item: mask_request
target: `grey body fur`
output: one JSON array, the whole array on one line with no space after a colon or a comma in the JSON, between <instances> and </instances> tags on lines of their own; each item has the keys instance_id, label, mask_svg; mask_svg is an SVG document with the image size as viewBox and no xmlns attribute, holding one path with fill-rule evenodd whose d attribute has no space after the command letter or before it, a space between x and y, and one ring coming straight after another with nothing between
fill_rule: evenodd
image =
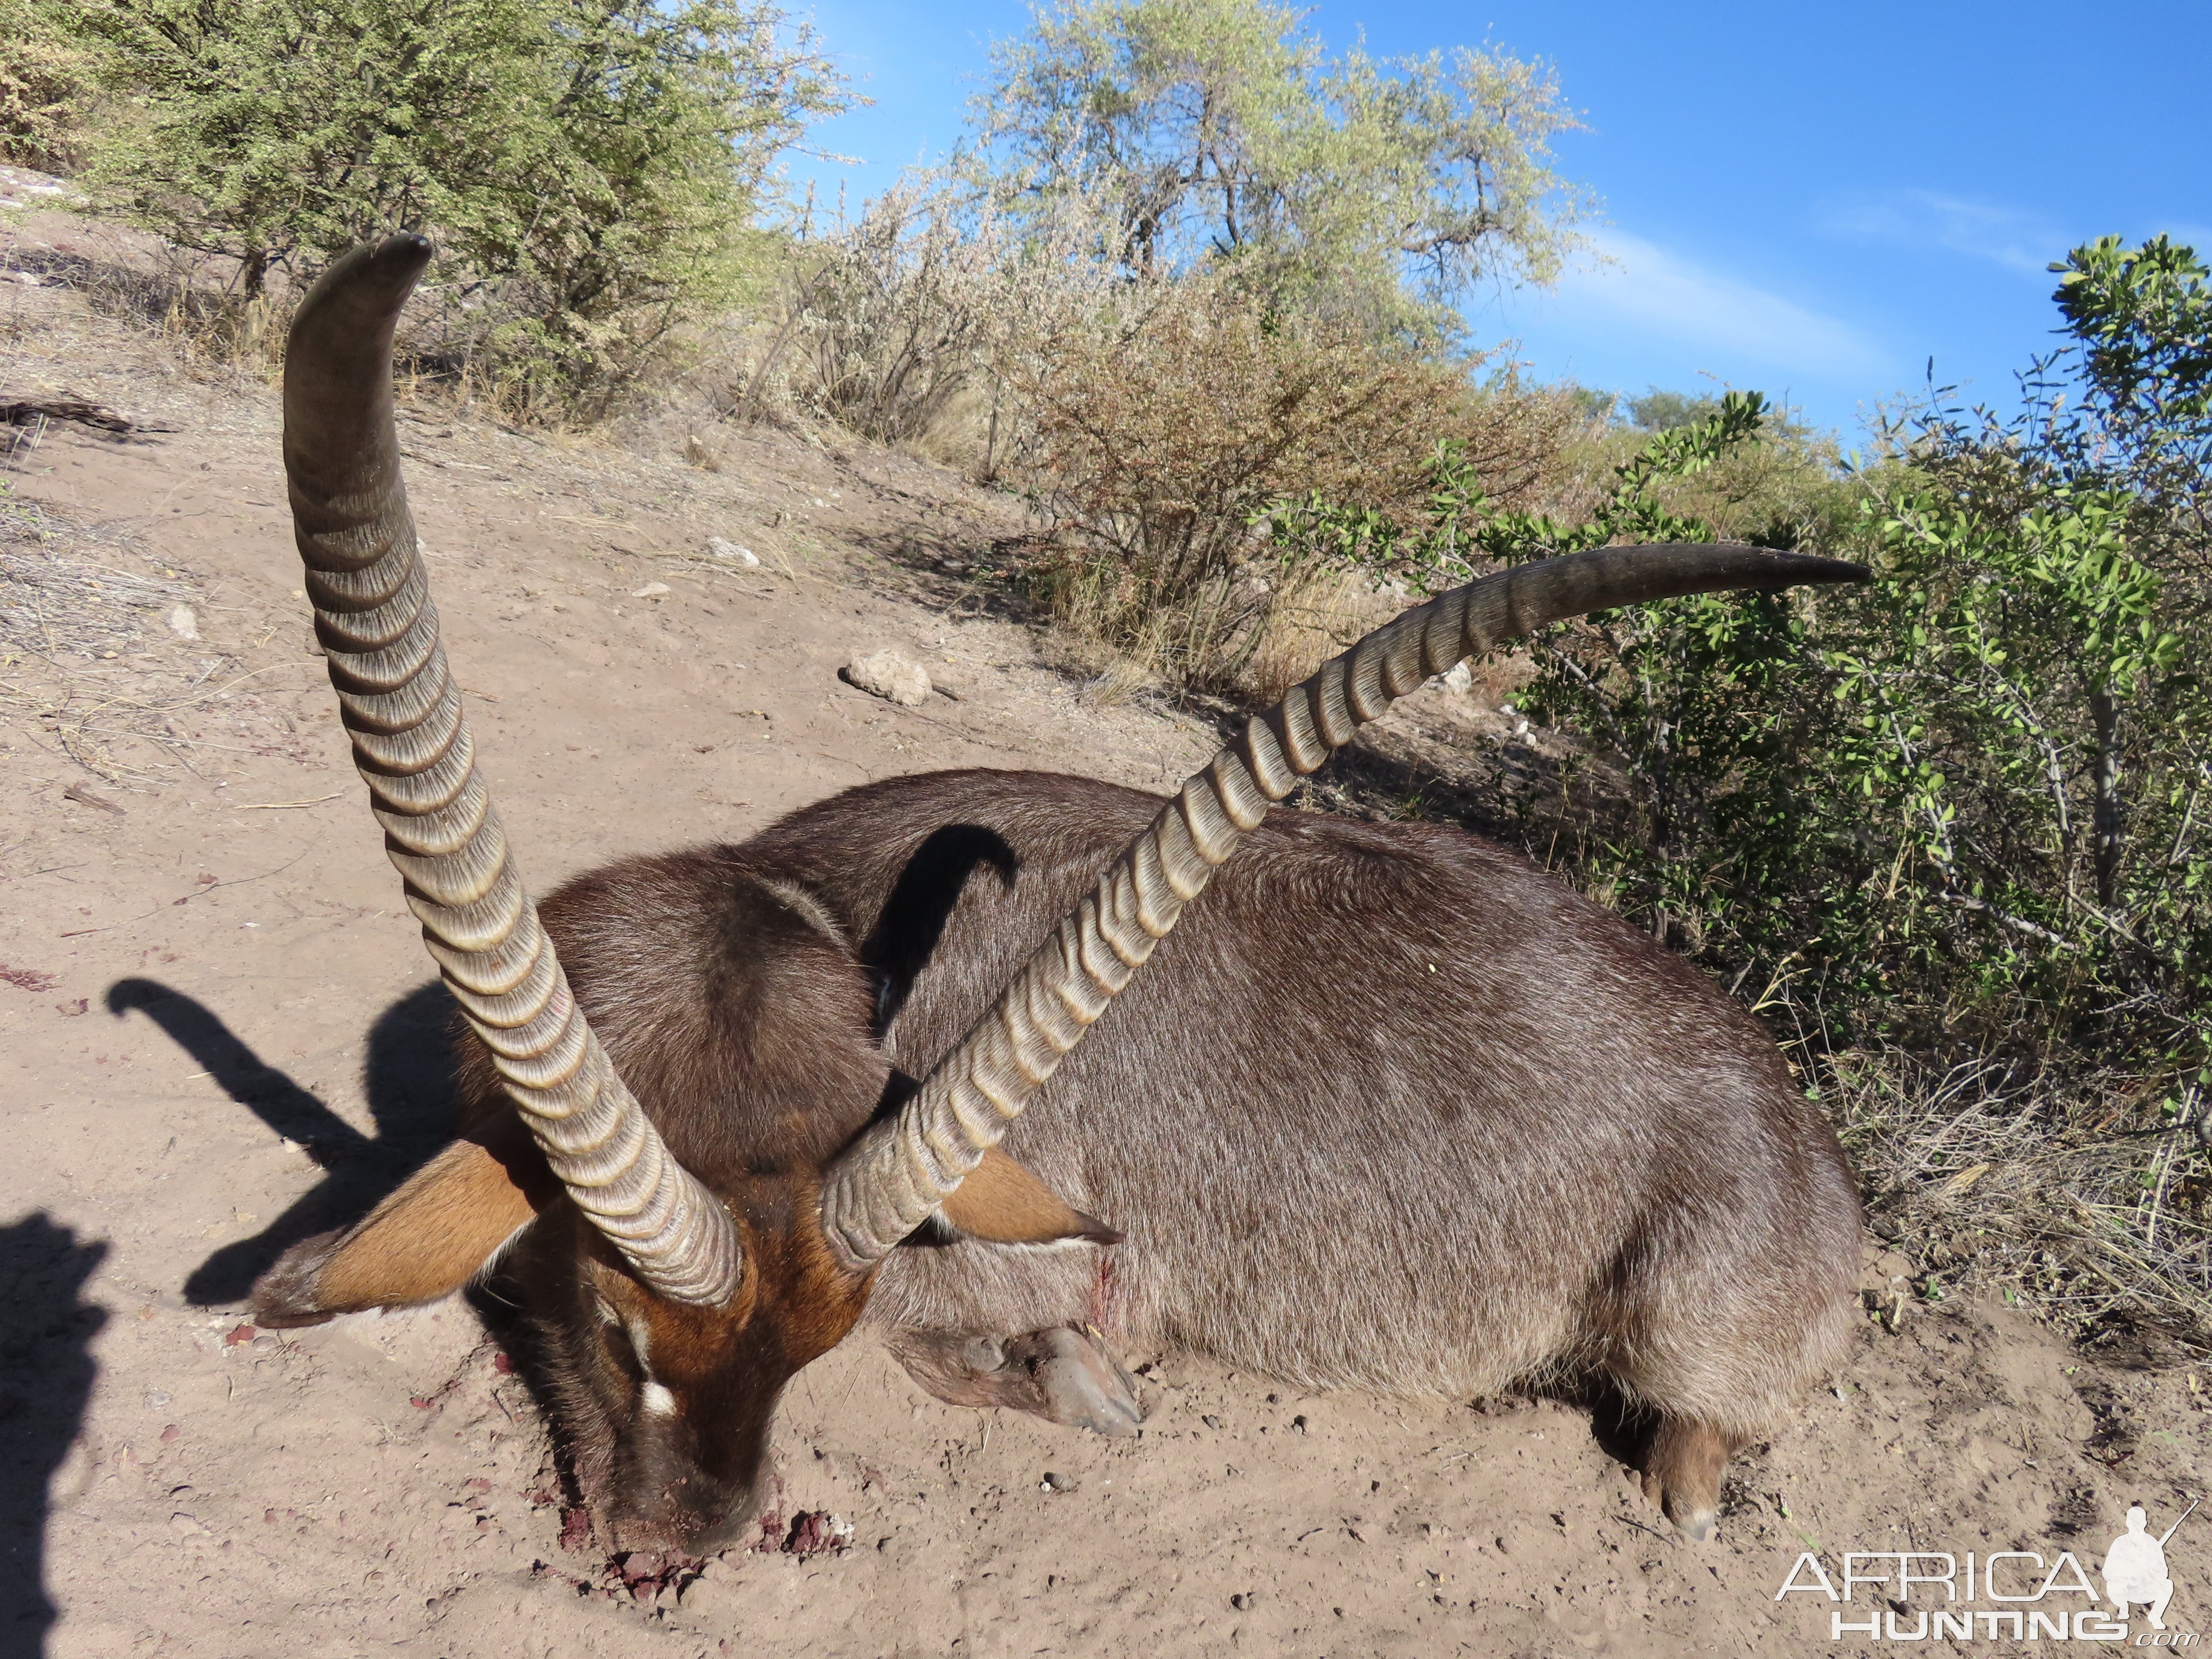
<instances>
[{"instance_id":1,"label":"grey body fur","mask_svg":"<svg viewBox=\"0 0 2212 1659\"><path fill-rule=\"evenodd\" d=\"M1008 1335L1089 1320L1127 1343L1192 1347L1306 1387L1479 1395L1547 1371L1595 1370L1648 1403L1739 1437L1753 1433L1840 1354L1858 1242L1858 1200L1835 1139L1759 1026L1691 968L1513 854L1448 828L1364 824L1278 809L1011 1132L1006 1149L1072 1203L1126 1231L1102 1281L1100 1247L917 1243L885 1261L866 1318L894 1331ZM791 816L744 847L744 864L813 894L878 973L886 1057L919 1076L967 1029L1036 941L1154 811L1156 798L1074 777L977 772L914 776L854 791Z\"/></svg>"}]
</instances>

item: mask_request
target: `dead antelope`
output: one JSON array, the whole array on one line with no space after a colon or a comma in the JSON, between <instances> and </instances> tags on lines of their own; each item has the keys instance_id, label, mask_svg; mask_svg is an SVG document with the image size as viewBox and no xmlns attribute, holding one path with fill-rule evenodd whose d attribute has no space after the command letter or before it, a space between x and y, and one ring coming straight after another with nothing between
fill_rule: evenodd
<instances>
[{"instance_id":1,"label":"dead antelope","mask_svg":"<svg viewBox=\"0 0 2212 1659\"><path fill-rule=\"evenodd\" d=\"M1111 1346L1188 1346L1306 1387L1482 1395L1531 1376L1579 1373L1617 1387L1654 1425L1646 1484L1686 1533L1709 1528L1726 1459L1840 1354L1859 1235L1855 1188L1835 1139L1756 1024L1691 969L1516 857L1460 833L1268 810L1364 721L1431 675L1534 627L1587 611L1699 591L1852 579L1857 567L1731 545L1609 549L1521 568L1443 595L1367 637L1246 728L1171 801L1070 776L970 771L913 776L857 789L795 813L742 844L625 860L571 880L535 908L511 863L443 655L397 462L388 356L398 313L431 251L408 236L341 258L311 293L293 330L285 380L285 462L310 595L361 772L428 946L465 1017L461 1137L355 1228L296 1245L256 1287L256 1317L276 1326L447 1296L496 1261L536 1331L536 1376L604 1544L699 1554L731 1540L755 1510L773 1409L787 1379L866 1318L931 1394L1127 1433L1140 1408Z\"/></svg>"}]
</instances>

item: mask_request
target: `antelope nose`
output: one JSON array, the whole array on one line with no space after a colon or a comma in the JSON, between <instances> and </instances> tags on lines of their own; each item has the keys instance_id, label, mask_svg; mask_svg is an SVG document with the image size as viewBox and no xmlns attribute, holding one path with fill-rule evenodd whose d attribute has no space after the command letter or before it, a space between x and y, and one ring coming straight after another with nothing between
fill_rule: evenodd
<instances>
[{"instance_id":1,"label":"antelope nose","mask_svg":"<svg viewBox=\"0 0 2212 1659\"><path fill-rule=\"evenodd\" d=\"M711 1557L743 1544L757 1518L758 1506L750 1503L741 1503L732 1507L722 1520L702 1529L693 1539L691 1547L700 1556Z\"/></svg>"},{"instance_id":2,"label":"antelope nose","mask_svg":"<svg viewBox=\"0 0 2212 1659\"><path fill-rule=\"evenodd\" d=\"M641 1552L695 1559L712 1556L744 1543L763 1509L761 1492L740 1492L726 1505L715 1501L682 1501L685 1494L663 1492L661 1501L623 1506L607 1517L605 1529L614 1553Z\"/></svg>"}]
</instances>

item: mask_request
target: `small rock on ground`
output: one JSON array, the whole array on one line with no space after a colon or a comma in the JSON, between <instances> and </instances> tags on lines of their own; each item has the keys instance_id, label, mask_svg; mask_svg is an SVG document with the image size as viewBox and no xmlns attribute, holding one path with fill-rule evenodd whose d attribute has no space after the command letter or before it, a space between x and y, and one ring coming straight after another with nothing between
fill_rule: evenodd
<instances>
[{"instance_id":1,"label":"small rock on ground","mask_svg":"<svg viewBox=\"0 0 2212 1659\"><path fill-rule=\"evenodd\" d=\"M933 689L927 672L903 652L890 647L854 659L842 672L844 679L858 689L902 706L915 707L927 701Z\"/></svg>"}]
</instances>

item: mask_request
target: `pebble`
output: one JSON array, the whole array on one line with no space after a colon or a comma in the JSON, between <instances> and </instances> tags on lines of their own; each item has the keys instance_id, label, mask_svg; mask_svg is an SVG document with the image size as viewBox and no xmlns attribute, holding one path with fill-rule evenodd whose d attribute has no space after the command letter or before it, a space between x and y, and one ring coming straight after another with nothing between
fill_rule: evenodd
<instances>
[{"instance_id":1,"label":"pebble","mask_svg":"<svg viewBox=\"0 0 2212 1659\"><path fill-rule=\"evenodd\" d=\"M146 1391L143 1396L143 1402L148 1408L158 1410L172 1403L173 1396L169 1390L153 1389Z\"/></svg>"},{"instance_id":2,"label":"pebble","mask_svg":"<svg viewBox=\"0 0 2212 1659\"><path fill-rule=\"evenodd\" d=\"M889 647L855 659L842 670L845 679L858 689L901 706L914 707L927 702L933 690L927 671L901 651Z\"/></svg>"},{"instance_id":3,"label":"pebble","mask_svg":"<svg viewBox=\"0 0 2212 1659\"><path fill-rule=\"evenodd\" d=\"M1047 1471L1043 1475L1040 1483L1040 1490L1053 1492L1068 1492L1077 1490L1077 1483L1071 1478L1054 1472Z\"/></svg>"},{"instance_id":4,"label":"pebble","mask_svg":"<svg viewBox=\"0 0 2212 1659\"><path fill-rule=\"evenodd\" d=\"M631 592L631 597L643 599L661 597L669 594L672 590L664 582L653 581Z\"/></svg>"},{"instance_id":5,"label":"pebble","mask_svg":"<svg viewBox=\"0 0 2212 1659\"><path fill-rule=\"evenodd\" d=\"M180 604L172 607L167 614L167 623L173 633L179 639L189 641L198 641L201 637L195 613L190 605Z\"/></svg>"},{"instance_id":6,"label":"pebble","mask_svg":"<svg viewBox=\"0 0 2212 1659\"><path fill-rule=\"evenodd\" d=\"M732 560L745 567L757 567L761 561L750 549L718 536L709 538L706 544L706 550L710 556Z\"/></svg>"},{"instance_id":7,"label":"pebble","mask_svg":"<svg viewBox=\"0 0 2212 1659\"><path fill-rule=\"evenodd\" d=\"M1455 664L1441 677L1443 684L1446 690L1455 695L1467 695L1472 691L1474 681L1472 667L1468 661L1463 660Z\"/></svg>"}]
</instances>

